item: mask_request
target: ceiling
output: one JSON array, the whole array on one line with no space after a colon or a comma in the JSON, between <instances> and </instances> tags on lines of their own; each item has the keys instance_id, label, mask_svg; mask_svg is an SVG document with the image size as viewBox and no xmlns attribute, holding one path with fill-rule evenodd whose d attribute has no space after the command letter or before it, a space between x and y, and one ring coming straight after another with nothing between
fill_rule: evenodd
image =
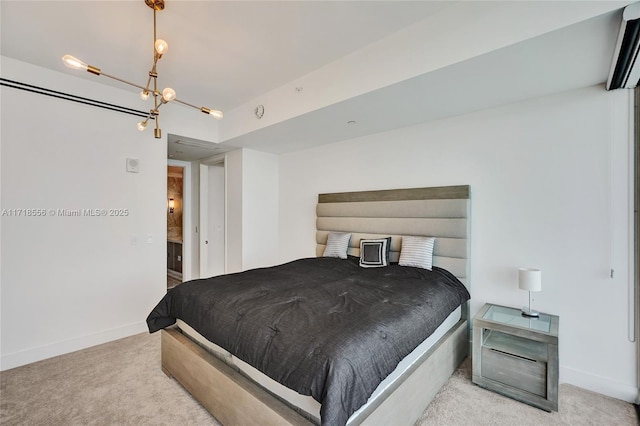
<instances>
[{"instance_id":1,"label":"ceiling","mask_svg":"<svg viewBox=\"0 0 640 426\"><path fill-rule=\"evenodd\" d=\"M158 64L159 82L162 87L174 87L179 98L191 103L227 111L287 82L306 74L363 46L399 30L449 5L442 2L395 1L194 1L165 0L165 9L157 14L157 35L168 42L169 50ZM2 55L44 67L68 72L60 58L68 53L115 76L144 85L151 65L153 38L153 11L141 0L117 1L21 1L2 0L0 36ZM102 83L123 87L120 83L103 78ZM79 74L83 78L96 79L88 73Z\"/></svg>"},{"instance_id":2,"label":"ceiling","mask_svg":"<svg viewBox=\"0 0 640 426\"><path fill-rule=\"evenodd\" d=\"M199 1L166 0L166 9L158 14L158 37L169 41L169 50L158 65L160 86L173 86L180 99L195 104L228 111L441 11L460 2L398 1ZM283 153L383 131L575 88L601 83L606 79L620 20L618 11L595 18L349 99L321 109L215 144L203 144L181 135L169 135L169 157L189 161L244 147L275 153ZM0 51L4 56L67 73L59 58L68 52L110 74L144 85L151 60L153 14L142 0L116 1L19 1L1 0L0 5ZM101 83L122 87L120 83L101 78ZM81 78L96 79L90 73L78 73Z\"/></svg>"},{"instance_id":3,"label":"ceiling","mask_svg":"<svg viewBox=\"0 0 640 426\"><path fill-rule=\"evenodd\" d=\"M604 83L607 78L620 25L621 12L615 11L594 18L397 83L294 118L226 141L222 145L251 148L280 154L436 120L543 96Z\"/></svg>"}]
</instances>

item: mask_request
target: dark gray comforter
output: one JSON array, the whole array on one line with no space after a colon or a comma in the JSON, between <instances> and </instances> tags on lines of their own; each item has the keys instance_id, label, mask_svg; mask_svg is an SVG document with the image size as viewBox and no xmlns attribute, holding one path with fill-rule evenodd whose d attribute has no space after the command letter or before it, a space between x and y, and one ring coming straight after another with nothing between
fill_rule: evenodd
<instances>
[{"instance_id":1,"label":"dark gray comforter","mask_svg":"<svg viewBox=\"0 0 640 426\"><path fill-rule=\"evenodd\" d=\"M148 329L152 333L175 323L179 317L205 337L261 371L273 379L302 394L311 396L321 403L321 421L323 425L344 425L353 412L363 405L381 381L458 306L470 297L463 285L448 271L436 268L432 271L395 265L382 268L361 268L354 257L346 260L319 257L296 260L279 266L258 269L184 283L169 291L147 318Z\"/></svg>"}]
</instances>

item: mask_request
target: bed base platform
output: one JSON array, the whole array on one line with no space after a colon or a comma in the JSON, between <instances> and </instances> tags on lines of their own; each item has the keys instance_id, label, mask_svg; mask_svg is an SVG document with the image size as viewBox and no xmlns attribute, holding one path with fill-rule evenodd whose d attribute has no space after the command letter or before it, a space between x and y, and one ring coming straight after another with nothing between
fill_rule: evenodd
<instances>
[{"instance_id":1,"label":"bed base platform","mask_svg":"<svg viewBox=\"0 0 640 426\"><path fill-rule=\"evenodd\" d=\"M177 327L162 329L161 348L162 370L177 381L220 422L224 425L244 425L253 424L276 425L312 425L312 423L278 399L210 353L188 337L181 333Z\"/></svg>"},{"instance_id":2,"label":"bed base platform","mask_svg":"<svg viewBox=\"0 0 640 426\"><path fill-rule=\"evenodd\" d=\"M162 370L177 381L219 421L225 425L259 424L264 425L313 425L313 422L242 374L232 368L185 335L176 326L162 330ZM372 404L349 421L349 425L413 424L419 417L451 375L469 353L468 320L463 318L448 332Z\"/></svg>"}]
</instances>

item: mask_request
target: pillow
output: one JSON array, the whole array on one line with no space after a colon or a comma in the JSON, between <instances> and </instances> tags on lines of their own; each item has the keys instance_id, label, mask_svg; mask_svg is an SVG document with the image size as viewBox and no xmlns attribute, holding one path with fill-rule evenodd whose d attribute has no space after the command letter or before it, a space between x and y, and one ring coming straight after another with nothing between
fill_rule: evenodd
<instances>
[{"instance_id":1,"label":"pillow","mask_svg":"<svg viewBox=\"0 0 640 426\"><path fill-rule=\"evenodd\" d=\"M432 262L433 250L435 241L435 237L404 236L402 239L401 250L399 260L399 266L408 266L432 270Z\"/></svg>"},{"instance_id":2,"label":"pillow","mask_svg":"<svg viewBox=\"0 0 640 426\"><path fill-rule=\"evenodd\" d=\"M347 251L349 243L351 237L351 233L344 233L330 232L328 236L327 243L323 256L324 257L335 257L343 259L347 259Z\"/></svg>"},{"instance_id":3,"label":"pillow","mask_svg":"<svg viewBox=\"0 0 640 426\"><path fill-rule=\"evenodd\" d=\"M391 242L391 237L380 239L361 239L360 244L360 256L359 265L366 268L373 267L386 267L389 263L389 254Z\"/></svg>"}]
</instances>

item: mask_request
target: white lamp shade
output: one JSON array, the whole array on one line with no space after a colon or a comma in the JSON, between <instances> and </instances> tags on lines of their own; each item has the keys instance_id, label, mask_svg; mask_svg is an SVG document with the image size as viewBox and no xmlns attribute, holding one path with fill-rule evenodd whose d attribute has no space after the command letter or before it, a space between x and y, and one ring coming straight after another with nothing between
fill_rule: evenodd
<instances>
[{"instance_id":1,"label":"white lamp shade","mask_svg":"<svg viewBox=\"0 0 640 426\"><path fill-rule=\"evenodd\" d=\"M519 288L523 290L527 290L533 292L537 292L542 290L541 281L541 270L537 269L523 268L519 268Z\"/></svg>"}]
</instances>

